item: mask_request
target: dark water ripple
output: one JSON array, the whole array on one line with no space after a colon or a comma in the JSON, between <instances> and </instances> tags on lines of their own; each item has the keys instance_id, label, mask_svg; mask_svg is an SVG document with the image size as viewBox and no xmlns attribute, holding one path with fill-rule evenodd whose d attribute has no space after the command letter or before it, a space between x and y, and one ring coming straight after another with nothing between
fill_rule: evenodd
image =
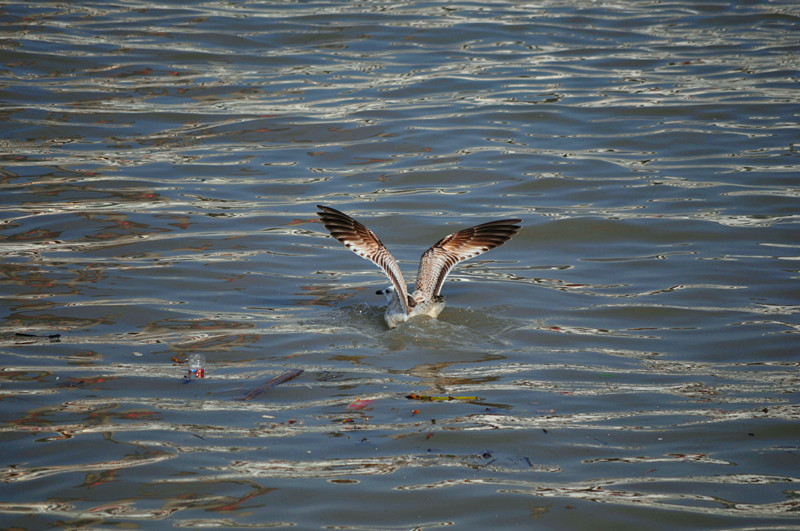
<instances>
[{"instance_id":1,"label":"dark water ripple","mask_svg":"<svg viewBox=\"0 0 800 531\"><path fill-rule=\"evenodd\" d=\"M247 527L356 528L512 527L789 528L798 512L798 330L798 69L800 10L792 3L415 3L156 3L125 0L117 3L10 2L0 6L0 124L0 440L2 444L0 527ZM411 274L425 245L466 224L504 217L522 217L525 229L506 246L454 270L446 290L450 304L440 317L386 332L374 290L384 282L377 271L328 239L314 217L317 202L336 206L368 222ZM246 393L281 373L303 369L303 375L245 402ZM185 379L187 355L199 351L209 359L205 380Z\"/></svg>"}]
</instances>

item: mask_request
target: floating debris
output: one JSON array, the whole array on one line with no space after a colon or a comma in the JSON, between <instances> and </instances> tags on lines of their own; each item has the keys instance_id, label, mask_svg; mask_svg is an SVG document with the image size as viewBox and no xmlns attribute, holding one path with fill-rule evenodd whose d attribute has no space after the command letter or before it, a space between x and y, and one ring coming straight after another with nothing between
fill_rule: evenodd
<instances>
[{"instance_id":1,"label":"floating debris","mask_svg":"<svg viewBox=\"0 0 800 531\"><path fill-rule=\"evenodd\" d=\"M363 399L357 398L356 400L347 406L347 410L361 410L365 409L371 405L375 401L370 399Z\"/></svg>"},{"instance_id":2,"label":"floating debris","mask_svg":"<svg viewBox=\"0 0 800 531\"><path fill-rule=\"evenodd\" d=\"M26 344L47 342L51 343L60 342L61 335L59 334L40 335L24 333L14 333L14 337L16 342Z\"/></svg>"},{"instance_id":3,"label":"floating debris","mask_svg":"<svg viewBox=\"0 0 800 531\"><path fill-rule=\"evenodd\" d=\"M476 396L431 396L425 395L411 394L406 396L407 399L415 400L430 401L451 401L455 400L466 401L476 401L480 398Z\"/></svg>"},{"instance_id":4,"label":"floating debris","mask_svg":"<svg viewBox=\"0 0 800 531\"><path fill-rule=\"evenodd\" d=\"M266 383L259 387L250 391L243 398L239 399L243 401L248 401L253 399L266 391L274 389L278 385L289 381L295 378L304 372L302 369L297 369L282 374L266 382Z\"/></svg>"},{"instance_id":5,"label":"floating debris","mask_svg":"<svg viewBox=\"0 0 800 531\"><path fill-rule=\"evenodd\" d=\"M199 353L194 353L188 356L188 363L189 369L188 378L204 378L204 370L206 363L206 359L204 355Z\"/></svg>"}]
</instances>

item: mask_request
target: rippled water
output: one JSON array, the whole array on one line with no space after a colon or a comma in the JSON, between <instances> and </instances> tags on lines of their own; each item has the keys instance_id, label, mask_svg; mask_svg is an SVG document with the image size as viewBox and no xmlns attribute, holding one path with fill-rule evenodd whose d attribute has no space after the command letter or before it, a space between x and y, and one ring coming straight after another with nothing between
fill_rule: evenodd
<instances>
[{"instance_id":1,"label":"rippled water","mask_svg":"<svg viewBox=\"0 0 800 531\"><path fill-rule=\"evenodd\" d=\"M360 3L122 2L8 2L1 4L0 267L1 527L17 528L252 526L361 529L528 527L771 528L796 526L800 500L799 248L798 91L800 10L794 2L602 2ZM445 287L449 305L437 321L421 319L387 332L375 290L388 284L379 271L328 237L314 214L318 203L337 207L368 224L395 254L412 282L419 253L446 233L490 219L523 218L523 231L503 247L457 267ZM204 380L187 380L185 358L198 351L209 359ZM242 400L273 377L301 369L302 375Z\"/></svg>"}]
</instances>

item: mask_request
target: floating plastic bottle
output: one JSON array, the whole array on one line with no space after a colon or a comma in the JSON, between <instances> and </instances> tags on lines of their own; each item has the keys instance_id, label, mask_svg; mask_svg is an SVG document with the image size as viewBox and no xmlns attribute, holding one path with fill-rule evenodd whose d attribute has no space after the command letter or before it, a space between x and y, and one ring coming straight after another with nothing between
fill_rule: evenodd
<instances>
[{"instance_id":1,"label":"floating plastic bottle","mask_svg":"<svg viewBox=\"0 0 800 531\"><path fill-rule=\"evenodd\" d=\"M195 353L188 356L189 378L204 378L204 370L206 362L206 358L203 354Z\"/></svg>"}]
</instances>

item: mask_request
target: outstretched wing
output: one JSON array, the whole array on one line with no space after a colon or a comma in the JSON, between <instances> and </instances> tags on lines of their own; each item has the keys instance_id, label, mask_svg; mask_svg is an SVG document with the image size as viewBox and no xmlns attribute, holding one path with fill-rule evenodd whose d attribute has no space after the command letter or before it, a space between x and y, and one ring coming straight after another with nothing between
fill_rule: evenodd
<instances>
[{"instance_id":1,"label":"outstretched wing","mask_svg":"<svg viewBox=\"0 0 800 531\"><path fill-rule=\"evenodd\" d=\"M405 312L408 313L409 298L406 283L395 259L372 231L349 216L333 208L320 205L317 205L319 215L323 224L333 237L360 256L371 261L384 271L394 287Z\"/></svg>"},{"instance_id":2,"label":"outstretched wing","mask_svg":"<svg viewBox=\"0 0 800 531\"><path fill-rule=\"evenodd\" d=\"M445 280L450 271L457 263L479 255L501 245L519 232L521 220L516 219L489 222L459 231L445 237L431 247L422 255L417 276L416 289L424 294L426 300L439 295Z\"/></svg>"}]
</instances>

